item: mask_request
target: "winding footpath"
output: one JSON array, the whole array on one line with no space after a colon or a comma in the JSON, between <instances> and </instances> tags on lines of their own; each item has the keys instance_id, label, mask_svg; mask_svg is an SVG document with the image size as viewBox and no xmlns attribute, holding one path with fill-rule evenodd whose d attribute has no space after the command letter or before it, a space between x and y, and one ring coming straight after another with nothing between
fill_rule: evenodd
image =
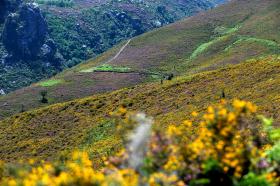
<instances>
[{"instance_id":1,"label":"winding footpath","mask_svg":"<svg viewBox=\"0 0 280 186\"><path fill-rule=\"evenodd\" d=\"M131 40L130 38L124 46L122 46L122 47L116 55L112 58L103 64L107 64L113 61L119 57L119 56L125 49L129 44L131 41Z\"/></svg>"}]
</instances>

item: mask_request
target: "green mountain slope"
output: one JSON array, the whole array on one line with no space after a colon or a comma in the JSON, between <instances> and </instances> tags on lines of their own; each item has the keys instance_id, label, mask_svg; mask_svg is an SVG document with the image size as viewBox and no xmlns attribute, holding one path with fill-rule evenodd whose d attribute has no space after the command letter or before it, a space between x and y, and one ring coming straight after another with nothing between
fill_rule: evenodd
<instances>
[{"instance_id":1,"label":"green mountain slope","mask_svg":"<svg viewBox=\"0 0 280 186\"><path fill-rule=\"evenodd\" d=\"M49 80L43 81L0 98L1 105L0 112L3 117L15 114L0 121L0 159L10 161L33 158L46 159L54 159L74 148L88 149L97 167L100 165L101 157L114 153L122 146L120 139L116 138L114 121L109 113L123 106L132 111L143 111L154 117L156 125L163 128L172 122L178 123L193 111L204 111L208 105L219 101L223 95L229 100L238 98L251 101L259 106L259 113L274 118L276 125L279 126L280 118L280 89L279 84L280 80L279 27L278 17L280 8L278 0L265 1L255 0L253 1L235 1L208 12L146 34L123 43L96 58L64 72ZM57 103L49 106L40 102L40 91L47 91L48 104ZM176 77L169 81L160 81L161 75L176 73ZM22 110L37 108L24 113L14 114ZM84 97L92 94L96 95L80 99L75 98Z\"/></svg>"},{"instance_id":2,"label":"green mountain slope","mask_svg":"<svg viewBox=\"0 0 280 186\"><path fill-rule=\"evenodd\" d=\"M179 122L194 111L204 111L208 105L219 101L223 90L227 99L238 98L251 101L255 103L259 106L259 113L275 118L275 123L279 125L280 119L280 87L278 86L280 81L280 56L271 56L268 57L250 61L213 71L206 72L188 76L184 76L162 84L157 82L124 89L109 93L98 95L69 102L58 104L13 116L0 122L0 157L2 160L13 161L19 158L24 159L32 158L47 159L57 158L60 153L66 153L71 149L75 148L90 149L91 154L94 159L97 167L101 161L100 157L116 152L121 146L120 140L114 134L115 130L113 120L108 114L121 106L124 106L131 110L143 111L154 117L156 125L163 127L170 123Z\"/></svg>"},{"instance_id":3,"label":"green mountain slope","mask_svg":"<svg viewBox=\"0 0 280 186\"><path fill-rule=\"evenodd\" d=\"M176 0L161 0L155 1L151 0L141 1L127 1L129 0L115 1L110 0L104 1L73 1L72 5L67 7L48 6L48 0L40 0L42 8L46 14L51 32L51 36L55 39L64 57L68 62L70 66L76 63L80 60L84 60L101 53L105 51L121 41L143 33L155 28L168 24L181 19L186 16L190 16L200 11L209 9L219 4L226 2L225 0L219 2L215 2L207 0L188 0L184 1Z\"/></svg>"},{"instance_id":4,"label":"green mountain slope","mask_svg":"<svg viewBox=\"0 0 280 186\"><path fill-rule=\"evenodd\" d=\"M60 74L49 80L43 81L26 88L16 91L0 98L0 117L5 117L20 112L47 105L40 102L40 91L47 91L48 104L62 102L84 97L94 94L106 92L125 87L129 87L144 82L155 81L159 82L163 77L167 77L171 75L194 74L200 72L222 68L230 64L237 64L244 60L261 56L280 53L279 20L278 22L280 3L276 0L269 0L267 1L256 0L252 1L233 1L228 4L224 5L212 10L142 35L133 39L129 42L124 42L94 59L90 60Z\"/></svg>"},{"instance_id":5,"label":"green mountain slope","mask_svg":"<svg viewBox=\"0 0 280 186\"><path fill-rule=\"evenodd\" d=\"M187 16L190 16L204 10L210 9L217 5L226 1L215 2L207 0L189 0L185 1L175 0L164 0L154 1L150 0L144 1L130 1L124 0L120 1L110 0L103 1L95 0L91 1L85 0L81 1L77 0L72 1L58 0L1 0L0 15L0 62L0 88L1 92L8 93L15 90L29 85L42 79L51 77L66 68L71 67L83 61L96 56L122 41L132 37L173 22ZM41 37L31 36L32 32L25 31L21 33L19 28L6 33L11 33L6 40L4 32L3 26L8 14L21 12L21 2L34 2L38 2L48 26L48 36L55 41L48 49L45 45L41 52L33 54L37 58L24 58L23 60L21 55L16 55L28 50L26 49L13 52L11 48L17 49L16 44L11 47L5 47L4 40L11 41L5 43L10 43L16 38L20 39L31 38L34 43L40 40L48 40ZM23 17L26 13L21 15L22 19L27 23L20 23L19 20L14 20L18 27L30 24L34 25L38 22L43 21L31 21L37 17L30 13L29 17ZM41 55L50 50L58 52L54 59ZM40 26L36 26L31 30L45 30ZM19 41L15 43L25 43L29 41L21 42ZM12 33L19 33L19 37ZM40 46L34 48L42 48Z\"/></svg>"}]
</instances>

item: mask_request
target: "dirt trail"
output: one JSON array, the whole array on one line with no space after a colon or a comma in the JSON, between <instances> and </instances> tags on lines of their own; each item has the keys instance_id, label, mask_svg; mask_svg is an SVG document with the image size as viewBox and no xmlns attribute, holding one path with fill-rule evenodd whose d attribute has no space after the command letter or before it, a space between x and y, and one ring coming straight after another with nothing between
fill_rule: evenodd
<instances>
[{"instance_id":1,"label":"dirt trail","mask_svg":"<svg viewBox=\"0 0 280 186\"><path fill-rule=\"evenodd\" d=\"M113 61L119 57L119 56L125 49L129 44L131 41L131 40L130 38L124 46L122 46L122 47L116 55L112 58L103 64L107 64Z\"/></svg>"}]
</instances>

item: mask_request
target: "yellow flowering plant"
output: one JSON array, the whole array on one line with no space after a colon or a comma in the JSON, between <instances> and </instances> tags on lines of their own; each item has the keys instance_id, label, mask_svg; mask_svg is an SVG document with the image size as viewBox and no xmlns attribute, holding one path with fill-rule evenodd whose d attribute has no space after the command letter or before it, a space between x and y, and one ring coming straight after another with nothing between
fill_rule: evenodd
<instances>
[{"instance_id":1,"label":"yellow flowering plant","mask_svg":"<svg viewBox=\"0 0 280 186\"><path fill-rule=\"evenodd\" d=\"M38 162L31 160L27 163L7 164L0 162L0 185L22 186L64 186L68 185L105 186L138 186L142 185L159 186L175 185L179 186L190 185L224 185L253 186L280 185L280 172L279 167L280 163L278 130L273 128L271 120L257 115L257 107L250 102L235 100L230 105L223 99L219 104L209 107L204 115L192 112L193 119L184 121L178 125L172 124L166 130L154 129L150 132L153 120L144 114L130 114L124 107L112 114L113 115L120 135L129 130L131 134L127 136L125 148L114 156L106 158L103 169L95 170L87 152L81 151L74 151L70 157L61 162Z\"/></svg>"},{"instance_id":2,"label":"yellow flowering plant","mask_svg":"<svg viewBox=\"0 0 280 186\"><path fill-rule=\"evenodd\" d=\"M272 176L277 180L277 174L272 174L262 165L268 163L264 155L264 151L263 147L269 145L262 123L257 120L257 107L251 103L246 101L234 100L232 104L228 104L224 99L218 105L208 107L207 112L203 115L203 119L197 123L198 118L193 119L184 121L179 125L170 125L166 131L161 134L155 133L152 138L150 144L150 150L146 158L148 163L144 170L150 174L162 172L170 176L176 173L178 179L186 184L195 183L201 184L200 180L206 183L210 183L218 185L231 185L242 180L249 172L257 172L260 177L266 174ZM198 113L194 113L193 116L198 117ZM270 178L267 183L272 183Z\"/></svg>"}]
</instances>

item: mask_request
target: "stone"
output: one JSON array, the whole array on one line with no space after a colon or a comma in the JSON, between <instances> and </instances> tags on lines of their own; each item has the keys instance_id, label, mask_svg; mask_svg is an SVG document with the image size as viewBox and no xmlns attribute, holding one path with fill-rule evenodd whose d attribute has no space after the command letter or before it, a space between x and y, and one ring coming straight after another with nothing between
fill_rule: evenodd
<instances>
[{"instance_id":1,"label":"stone","mask_svg":"<svg viewBox=\"0 0 280 186\"><path fill-rule=\"evenodd\" d=\"M0 89L0 95L5 95L5 91L2 89Z\"/></svg>"},{"instance_id":2,"label":"stone","mask_svg":"<svg viewBox=\"0 0 280 186\"><path fill-rule=\"evenodd\" d=\"M55 43L52 39L48 39L45 44L43 44L42 48L41 46L40 56L45 59L48 60L52 60L54 57L57 51L57 48Z\"/></svg>"}]
</instances>

